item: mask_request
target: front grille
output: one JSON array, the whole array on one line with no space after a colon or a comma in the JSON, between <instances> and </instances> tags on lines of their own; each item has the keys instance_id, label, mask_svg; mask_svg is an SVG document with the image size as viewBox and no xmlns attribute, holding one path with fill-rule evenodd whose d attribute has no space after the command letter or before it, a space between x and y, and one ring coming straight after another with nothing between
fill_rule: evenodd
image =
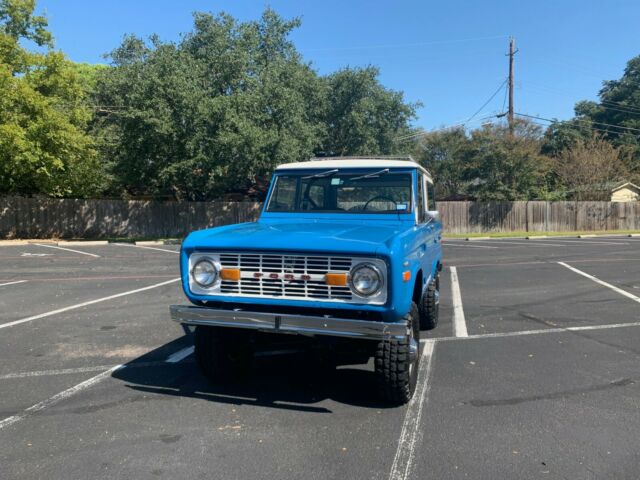
<instances>
[{"instance_id":1,"label":"front grille","mask_svg":"<svg viewBox=\"0 0 640 480\"><path fill-rule=\"evenodd\" d=\"M352 259L348 257L265 254L254 253L220 253L220 261L222 268L241 269L241 281L221 281L220 293L236 295L282 298L315 299L348 301L352 299L352 294L349 286L334 286L325 284L325 274L330 273L348 273L352 265ZM285 275L293 275L295 279L286 279ZM256 274L263 275L256 278ZM307 279L300 279L303 275Z\"/></svg>"}]
</instances>

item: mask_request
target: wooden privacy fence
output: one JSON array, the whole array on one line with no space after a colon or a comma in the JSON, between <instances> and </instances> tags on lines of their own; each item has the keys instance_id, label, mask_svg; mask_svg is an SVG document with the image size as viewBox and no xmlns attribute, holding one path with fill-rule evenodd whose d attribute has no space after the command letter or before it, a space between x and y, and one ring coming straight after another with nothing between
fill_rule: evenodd
<instances>
[{"instance_id":1,"label":"wooden privacy fence","mask_svg":"<svg viewBox=\"0 0 640 480\"><path fill-rule=\"evenodd\" d=\"M193 230L239 222L254 221L258 216L262 204L250 202L180 202L58 199L11 197L0 197L0 238L106 238L110 237L151 238L181 237ZM532 202L439 202L438 207L441 213L445 233L452 233L577 231L624 230L640 230L640 202L617 203L611 202Z\"/></svg>"},{"instance_id":2,"label":"wooden privacy fence","mask_svg":"<svg viewBox=\"0 0 640 480\"><path fill-rule=\"evenodd\" d=\"M256 220L261 205L259 203L214 201L210 202L171 202L149 201L95 200L6 197L0 197L0 238L106 238L110 237L153 238L181 237L193 230L215 226Z\"/></svg>"},{"instance_id":3,"label":"wooden privacy fence","mask_svg":"<svg viewBox=\"0 0 640 480\"><path fill-rule=\"evenodd\" d=\"M591 231L640 230L640 202L575 202L517 201L515 202L438 202L438 208L441 213L445 232L450 233L512 232Z\"/></svg>"}]
</instances>

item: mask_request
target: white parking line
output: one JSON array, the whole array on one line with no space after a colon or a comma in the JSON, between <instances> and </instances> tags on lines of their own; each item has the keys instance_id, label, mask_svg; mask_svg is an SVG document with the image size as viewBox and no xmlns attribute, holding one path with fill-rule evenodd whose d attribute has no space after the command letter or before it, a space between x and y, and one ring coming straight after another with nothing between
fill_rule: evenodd
<instances>
[{"instance_id":1,"label":"white parking line","mask_svg":"<svg viewBox=\"0 0 640 480\"><path fill-rule=\"evenodd\" d=\"M47 317L68 311L84 307L90 305L130 295L142 292L180 281L180 278L176 278L171 280L133 290L128 291L113 295L77 304L25 318L2 324L0 324L0 329L1 329L17 325L31 321Z\"/></svg>"},{"instance_id":2,"label":"white parking line","mask_svg":"<svg viewBox=\"0 0 640 480\"><path fill-rule=\"evenodd\" d=\"M14 379L31 377L50 376L84 373L99 371L103 371L114 367L114 365L99 365L97 366L82 367L52 370L47 370L13 373L0 375L0 380Z\"/></svg>"},{"instance_id":3,"label":"white parking line","mask_svg":"<svg viewBox=\"0 0 640 480\"><path fill-rule=\"evenodd\" d=\"M566 247L568 246L564 244L554 243L549 243L538 241L531 241L527 240L517 241L509 241L497 239L493 240L480 241L483 243L488 243L508 245L513 245L529 247L530 246L540 247L545 246ZM474 241L474 243L481 242L479 241Z\"/></svg>"},{"instance_id":4,"label":"white parking line","mask_svg":"<svg viewBox=\"0 0 640 480\"><path fill-rule=\"evenodd\" d=\"M127 243L113 243L113 245L120 246L124 246L143 249L154 250L171 253L175 254L179 254L180 252L179 251L163 249L161 248L145 246L138 245Z\"/></svg>"},{"instance_id":5,"label":"white parking line","mask_svg":"<svg viewBox=\"0 0 640 480\"><path fill-rule=\"evenodd\" d=\"M628 292L613 285L603 281L589 274L567 264L563 262L556 262L559 264L569 269L574 272L587 278L620 294L637 302L640 303L640 298Z\"/></svg>"},{"instance_id":6,"label":"white parking line","mask_svg":"<svg viewBox=\"0 0 640 480\"><path fill-rule=\"evenodd\" d=\"M79 392L88 388L96 384L110 376L114 372L119 369L124 367L124 365L117 365L91 378L57 394L24 410L23 412L4 419L0 422L0 429L4 428L22 420L33 414L52 406Z\"/></svg>"},{"instance_id":7,"label":"white parking line","mask_svg":"<svg viewBox=\"0 0 640 480\"><path fill-rule=\"evenodd\" d=\"M389 477L390 480L405 480L410 476L414 461L416 446L421 434L420 428L422 412L424 407L428 400L428 395L430 388L429 378L433 367L435 342L431 341L427 341L422 346L422 358L415 392L407 407L397 448Z\"/></svg>"},{"instance_id":8,"label":"white parking line","mask_svg":"<svg viewBox=\"0 0 640 480\"><path fill-rule=\"evenodd\" d=\"M499 247L492 246L476 245L462 244L447 242L443 242L443 246L448 247L455 247L476 248L495 249Z\"/></svg>"},{"instance_id":9,"label":"white parking line","mask_svg":"<svg viewBox=\"0 0 640 480\"><path fill-rule=\"evenodd\" d=\"M471 340L493 338L513 337L544 334L589 331L594 331L614 329L636 327L640 327L640 322L627 322L629 323L624 323L601 325L592 325L575 327L557 328L553 328L533 330L506 332L482 334L471 335L463 338L459 337L441 337L430 339L435 342L446 341Z\"/></svg>"},{"instance_id":10,"label":"white parking line","mask_svg":"<svg viewBox=\"0 0 640 480\"><path fill-rule=\"evenodd\" d=\"M5 286L13 285L18 284L25 283L28 281L26 280L22 280L18 281L14 281L5 283L1 283L0 286L0 287Z\"/></svg>"},{"instance_id":11,"label":"white parking line","mask_svg":"<svg viewBox=\"0 0 640 480\"><path fill-rule=\"evenodd\" d=\"M111 376L112 373L120 369L147 366L155 366L160 362L140 362L129 364L121 364L109 367L108 369L86 380L26 409L20 413L6 418L0 421L0 430L18 422L36 413L54 405L76 394L93 386ZM68 369L63 373L77 373L80 371L90 371L91 368L105 368L104 367L86 367L78 369ZM40 372L28 372L25 376L39 376L43 374L51 373L52 371L42 371ZM4 376L4 378L22 378L17 376ZM57 375L62 371L53 371ZM182 352L182 350L176 353Z\"/></svg>"},{"instance_id":12,"label":"white parking line","mask_svg":"<svg viewBox=\"0 0 640 480\"><path fill-rule=\"evenodd\" d=\"M95 254L87 252L77 250L50 245L36 243L32 244L34 245L42 247L57 249L72 252L81 254L98 258L100 258L100 255Z\"/></svg>"},{"instance_id":13,"label":"white parking line","mask_svg":"<svg viewBox=\"0 0 640 480\"><path fill-rule=\"evenodd\" d=\"M0 375L0 380L18 379L23 378L49 376L54 376L74 374L108 370L118 365L102 365L62 369L19 372ZM147 362L137 362L125 364L126 368L154 367L164 365L166 365L166 361L151 361Z\"/></svg>"},{"instance_id":14,"label":"white parking line","mask_svg":"<svg viewBox=\"0 0 640 480\"><path fill-rule=\"evenodd\" d=\"M194 346L189 346L178 351L172 354L166 358L165 362L170 363L177 363L194 353Z\"/></svg>"},{"instance_id":15,"label":"white parking line","mask_svg":"<svg viewBox=\"0 0 640 480\"><path fill-rule=\"evenodd\" d=\"M594 241L589 238L584 239L554 239L554 241L563 242L567 244L592 244L613 245L629 245L629 243L627 242L600 241Z\"/></svg>"},{"instance_id":16,"label":"white parking line","mask_svg":"<svg viewBox=\"0 0 640 480\"><path fill-rule=\"evenodd\" d=\"M461 295L456 266L450 267L453 310L453 324L454 336L459 337L467 337L468 335L461 297Z\"/></svg>"}]
</instances>

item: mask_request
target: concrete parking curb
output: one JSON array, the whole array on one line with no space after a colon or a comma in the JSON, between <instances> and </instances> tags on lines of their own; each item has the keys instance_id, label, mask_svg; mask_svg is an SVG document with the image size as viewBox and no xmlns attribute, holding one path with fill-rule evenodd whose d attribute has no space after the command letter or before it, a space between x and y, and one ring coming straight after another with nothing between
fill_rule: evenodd
<instances>
[{"instance_id":1,"label":"concrete parking curb","mask_svg":"<svg viewBox=\"0 0 640 480\"><path fill-rule=\"evenodd\" d=\"M85 241L79 240L77 241L61 241L57 242L57 246L91 246L108 245L109 241L105 240Z\"/></svg>"},{"instance_id":2,"label":"concrete parking curb","mask_svg":"<svg viewBox=\"0 0 640 480\"><path fill-rule=\"evenodd\" d=\"M181 245L182 241L181 240L173 239L168 239L164 240L160 240L142 241L137 241L133 243L136 245L142 246L165 245Z\"/></svg>"}]
</instances>

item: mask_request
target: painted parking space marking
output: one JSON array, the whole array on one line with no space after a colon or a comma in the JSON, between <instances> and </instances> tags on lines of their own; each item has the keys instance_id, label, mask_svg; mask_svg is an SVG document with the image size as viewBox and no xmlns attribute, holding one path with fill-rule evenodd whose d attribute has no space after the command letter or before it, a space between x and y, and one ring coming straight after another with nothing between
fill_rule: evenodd
<instances>
[{"instance_id":1,"label":"painted parking space marking","mask_svg":"<svg viewBox=\"0 0 640 480\"><path fill-rule=\"evenodd\" d=\"M28 281L26 280L20 280L18 281L13 281L5 283L0 283L0 287L13 285L25 283Z\"/></svg>"},{"instance_id":2,"label":"painted parking space marking","mask_svg":"<svg viewBox=\"0 0 640 480\"><path fill-rule=\"evenodd\" d=\"M587 273L569 265L563 262L556 262L559 264L578 274L595 282L616 292L636 302L640 303L640 298L624 290L609 283L603 281L594 276Z\"/></svg>"},{"instance_id":3,"label":"painted parking space marking","mask_svg":"<svg viewBox=\"0 0 640 480\"><path fill-rule=\"evenodd\" d=\"M448 247L457 247L474 248L495 249L499 248L498 247L492 246L478 245L460 244L447 242L443 242L443 246Z\"/></svg>"},{"instance_id":4,"label":"painted parking space marking","mask_svg":"<svg viewBox=\"0 0 640 480\"><path fill-rule=\"evenodd\" d=\"M20 256L21 257L44 257L51 256L54 254L44 253L38 253L22 252ZM15 258L13 257L4 257L7 258Z\"/></svg>"},{"instance_id":5,"label":"painted parking space marking","mask_svg":"<svg viewBox=\"0 0 640 480\"><path fill-rule=\"evenodd\" d=\"M159 251L164 252L176 254L179 254L180 252L175 250L171 250L154 247L138 245L126 243L115 243L111 244L114 245L122 247L128 247Z\"/></svg>"},{"instance_id":6,"label":"painted parking space marking","mask_svg":"<svg viewBox=\"0 0 640 480\"><path fill-rule=\"evenodd\" d=\"M166 362L137 362L137 363L113 365L104 370L105 366L90 367L52 371L27 372L26 374L15 374L12 376L4 376L4 378L20 378L37 376L41 376L49 374L58 374L79 373L93 371L92 369L99 369L104 371L88 379L50 397L45 400L31 406L17 414L6 418L0 421L0 430L16 423L28 417L45 409L53 406L70 397L95 385L110 377L115 371L127 368L158 366ZM173 353L173 355L181 352L183 350Z\"/></svg>"},{"instance_id":7,"label":"painted parking space marking","mask_svg":"<svg viewBox=\"0 0 640 480\"><path fill-rule=\"evenodd\" d=\"M94 372L99 371L101 372L107 370L116 366L117 365L99 365L93 366L51 370L46 370L23 372L19 372L0 375L0 380L17 379L24 378L48 376L66 375L73 374Z\"/></svg>"},{"instance_id":8,"label":"painted parking space marking","mask_svg":"<svg viewBox=\"0 0 640 480\"><path fill-rule=\"evenodd\" d=\"M100 258L100 255L95 254L78 250L51 245L36 243L32 244L41 247L51 248L70 252L77 253L97 258Z\"/></svg>"},{"instance_id":9,"label":"painted parking space marking","mask_svg":"<svg viewBox=\"0 0 640 480\"><path fill-rule=\"evenodd\" d=\"M88 301L62 308L36 315L6 323L0 325L0 329L14 326L35 320L51 316L68 311L81 308L87 306L106 301L146 291L173 283L180 281L180 278L174 278L174 279L149 286L136 289Z\"/></svg>"},{"instance_id":10,"label":"painted parking space marking","mask_svg":"<svg viewBox=\"0 0 640 480\"><path fill-rule=\"evenodd\" d=\"M194 346L189 346L178 351L172 354L166 358L165 362L170 363L177 363L181 361L189 356L194 353Z\"/></svg>"},{"instance_id":11,"label":"painted parking space marking","mask_svg":"<svg viewBox=\"0 0 640 480\"><path fill-rule=\"evenodd\" d=\"M422 358L415 391L407 407L396 452L389 476L389 480L406 480L410 476L415 460L415 451L420 438L420 428L422 413L425 406L428 401L428 396L430 388L430 384L429 380L433 365L435 353L435 341L429 340L422 345Z\"/></svg>"},{"instance_id":12,"label":"painted parking space marking","mask_svg":"<svg viewBox=\"0 0 640 480\"><path fill-rule=\"evenodd\" d=\"M512 245L528 247L530 246L541 247L549 246L560 247L565 247L569 246L565 244L540 242L538 241L532 242L528 240L516 241L510 241L495 239L496 240L475 241L472 243L491 243L503 245Z\"/></svg>"},{"instance_id":13,"label":"painted parking space marking","mask_svg":"<svg viewBox=\"0 0 640 480\"><path fill-rule=\"evenodd\" d=\"M602 240L595 241L590 238L585 239L554 239L553 242L562 242L567 244L598 245L596 244L607 245L628 245L631 243L627 242L601 241ZM533 241L538 242L537 240L531 240Z\"/></svg>"},{"instance_id":14,"label":"painted parking space marking","mask_svg":"<svg viewBox=\"0 0 640 480\"><path fill-rule=\"evenodd\" d=\"M95 372L101 372L116 367L117 365L111 364L109 365L101 365L81 367L61 369L46 370L19 372L4 374L0 375L0 380L21 379L21 378L42 377L66 375ZM126 364L126 368L156 367L166 365L166 360L164 361L134 362Z\"/></svg>"},{"instance_id":15,"label":"painted parking space marking","mask_svg":"<svg viewBox=\"0 0 640 480\"><path fill-rule=\"evenodd\" d=\"M114 372L124 367L124 365L117 365L91 378L69 388L43 401L33 405L20 413L6 418L0 421L0 430L16 423L38 412L55 405L64 400L84 390L85 390L107 378Z\"/></svg>"},{"instance_id":16,"label":"painted parking space marking","mask_svg":"<svg viewBox=\"0 0 640 480\"><path fill-rule=\"evenodd\" d=\"M453 310L453 324L454 336L459 337L467 337L468 335L462 300L457 271L456 266L450 267Z\"/></svg>"},{"instance_id":17,"label":"painted parking space marking","mask_svg":"<svg viewBox=\"0 0 640 480\"><path fill-rule=\"evenodd\" d=\"M29 280L23 280L19 282L55 282L94 281L117 280L134 280L151 279L170 278L174 278L175 274L157 274L155 275L124 275L102 276L63 277L47 277L29 278ZM6 285L13 283L15 282L11 282ZM0 286L4 286L1 283Z\"/></svg>"},{"instance_id":18,"label":"painted parking space marking","mask_svg":"<svg viewBox=\"0 0 640 480\"><path fill-rule=\"evenodd\" d=\"M512 337L547 334L576 332L589 331L595 331L626 328L640 327L640 322L626 322L626 323L595 325L560 328L554 328L531 330L507 332L480 334L473 334L466 337L440 337L432 339L434 342L447 341L460 341L495 338Z\"/></svg>"}]
</instances>

